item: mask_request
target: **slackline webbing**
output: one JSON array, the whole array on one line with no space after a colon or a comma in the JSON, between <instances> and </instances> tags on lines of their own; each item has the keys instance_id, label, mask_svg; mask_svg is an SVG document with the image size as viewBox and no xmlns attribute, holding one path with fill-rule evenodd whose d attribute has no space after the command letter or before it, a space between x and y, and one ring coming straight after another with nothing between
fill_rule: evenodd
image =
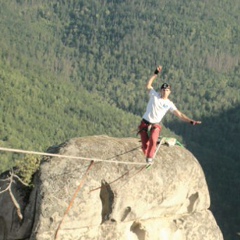
<instances>
[{"instance_id":1,"label":"slackline webbing","mask_svg":"<svg viewBox=\"0 0 240 240\"><path fill-rule=\"evenodd\" d=\"M34 151L30 151L18 149L6 148L0 147L0 151L12 152L17 153L30 154L35 155L50 156L62 158L68 158L82 160L91 161L100 162L115 163L119 164L134 165L146 165L146 163L136 162L128 162L113 160L111 160L115 158L113 158L108 160L93 158L80 157L67 155L56 154L50 153L38 152Z\"/></svg>"}]
</instances>

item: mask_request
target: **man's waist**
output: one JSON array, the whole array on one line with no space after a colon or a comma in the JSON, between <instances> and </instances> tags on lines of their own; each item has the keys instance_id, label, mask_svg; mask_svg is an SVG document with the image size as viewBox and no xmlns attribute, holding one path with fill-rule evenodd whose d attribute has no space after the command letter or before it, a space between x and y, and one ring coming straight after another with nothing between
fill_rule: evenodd
<instances>
[{"instance_id":1,"label":"man's waist","mask_svg":"<svg viewBox=\"0 0 240 240\"><path fill-rule=\"evenodd\" d=\"M156 123L152 123L143 118L142 121L146 124L150 125L159 124L158 122Z\"/></svg>"}]
</instances>

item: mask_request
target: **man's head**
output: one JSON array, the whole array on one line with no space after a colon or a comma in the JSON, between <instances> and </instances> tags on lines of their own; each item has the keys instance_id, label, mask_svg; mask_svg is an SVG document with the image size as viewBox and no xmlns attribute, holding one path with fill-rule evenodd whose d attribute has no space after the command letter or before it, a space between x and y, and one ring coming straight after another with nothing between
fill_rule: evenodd
<instances>
[{"instance_id":1,"label":"man's head","mask_svg":"<svg viewBox=\"0 0 240 240\"><path fill-rule=\"evenodd\" d=\"M171 87L169 84L165 83L163 83L161 87L161 90L165 89L163 90L168 89L169 89L170 91Z\"/></svg>"},{"instance_id":2,"label":"man's head","mask_svg":"<svg viewBox=\"0 0 240 240\"><path fill-rule=\"evenodd\" d=\"M164 97L166 100L171 92L171 86L169 84L165 83L163 83L161 87L161 95L163 99Z\"/></svg>"}]
</instances>

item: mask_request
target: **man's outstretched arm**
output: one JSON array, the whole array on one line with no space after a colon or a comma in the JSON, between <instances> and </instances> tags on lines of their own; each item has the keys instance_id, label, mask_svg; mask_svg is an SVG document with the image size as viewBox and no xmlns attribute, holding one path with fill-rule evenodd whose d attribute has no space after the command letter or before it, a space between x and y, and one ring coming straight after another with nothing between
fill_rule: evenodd
<instances>
[{"instance_id":1,"label":"man's outstretched arm","mask_svg":"<svg viewBox=\"0 0 240 240\"><path fill-rule=\"evenodd\" d=\"M193 125L200 124L201 124L201 121L197 121L192 119L188 117L184 114L178 110L174 110L173 112L175 116L176 116L181 120L185 122L187 122Z\"/></svg>"}]
</instances>

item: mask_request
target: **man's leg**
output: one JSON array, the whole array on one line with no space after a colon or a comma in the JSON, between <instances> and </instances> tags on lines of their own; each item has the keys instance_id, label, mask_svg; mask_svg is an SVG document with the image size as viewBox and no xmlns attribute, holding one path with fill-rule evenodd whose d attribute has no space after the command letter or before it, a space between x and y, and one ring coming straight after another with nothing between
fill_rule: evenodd
<instances>
[{"instance_id":1,"label":"man's leg","mask_svg":"<svg viewBox=\"0 0 240 240\"><path fill-rule=\"evenodd\" d=\"M147 154L149 144L148 141L149 141L148 130L148 125L142 121L138 128L139 129L139 133L141 137L142 149L143 152L146 157Z\"/></svg>"},{"instance_id":2,"label":"man's leg","mask_svg":"<svg viewBox=\"0 0 240 240\"><path fill-rule=\"evenodd\" d=\"M152 127L151 132L151 134L149 138L149 144L147 154L147 158L151 161L154 156L156 149L157 143L161 130L161 126L156 124Z\"/></svg>"}]
</instances>

